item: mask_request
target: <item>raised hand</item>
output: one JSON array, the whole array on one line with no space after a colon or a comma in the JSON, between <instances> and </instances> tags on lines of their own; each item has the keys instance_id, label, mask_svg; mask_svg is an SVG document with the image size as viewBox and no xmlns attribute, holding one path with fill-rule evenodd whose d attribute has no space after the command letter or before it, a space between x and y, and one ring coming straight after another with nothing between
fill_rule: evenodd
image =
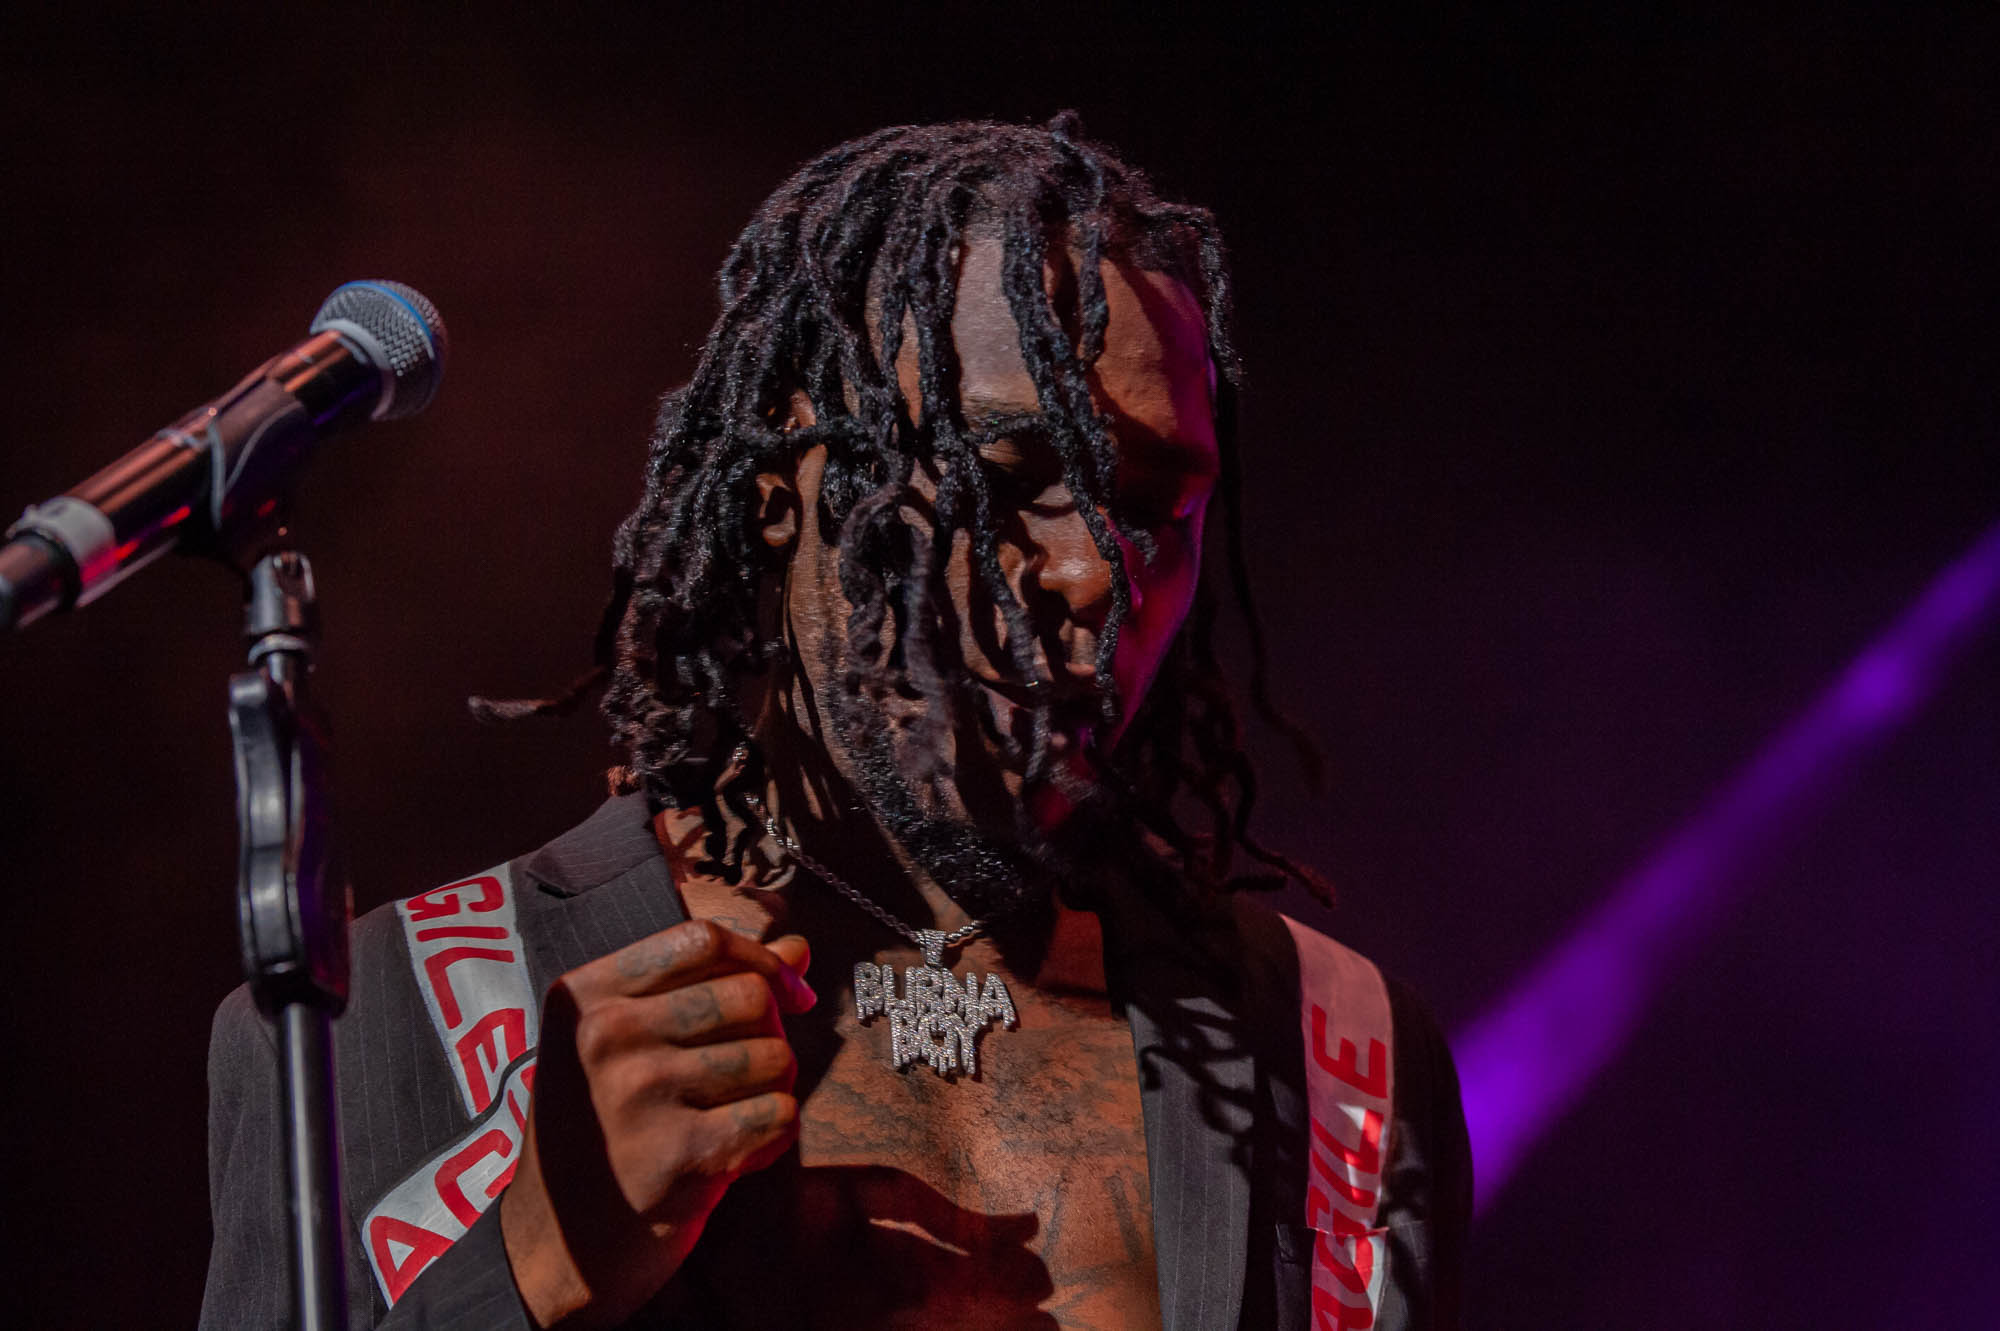
<instances>
[{"instance_id":1,"label":"raised hand","mask_svg":"<svg viewBox=\"0 0 2000 1331\"><path fill-rule=\"evenodd\" d=\"M526 1147L520 1167L500 1202L502 1231L515 1280L529 1314L542 1327L616 1326L643 1305L679 1268L726 1189L737 1177L777 1160L797 1136L796 1061L780 1026L780 1014L803 1012L816 1000L803 978L809 951L804 938L788 935L765 945L702 919L665 930L563 975L546 996Z\"/></svg>"}]
</instances>

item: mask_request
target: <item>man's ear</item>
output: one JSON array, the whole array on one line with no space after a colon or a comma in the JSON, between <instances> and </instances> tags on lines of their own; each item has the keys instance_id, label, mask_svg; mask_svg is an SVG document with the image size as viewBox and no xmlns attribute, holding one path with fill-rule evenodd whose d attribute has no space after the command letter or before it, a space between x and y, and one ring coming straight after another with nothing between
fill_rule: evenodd
<instances>
[{"instance_id":1,"label":"man's ear","mask_svg":"<svg viewBox=\"0 0 2000 1331\"><path fill-rule=\"evenodd\" d=\"M753 520L757 536L774 551L787 552L796 540L799 532L800 502L795 482L791 477L765 471L757 476L758 502Z\"/></svg>"},{"instance_id":2,"label":"man's ear","mask_svg":"<svg viewBox=\"0 0 2000 1331\"><path fill-rule=\"evenodd\" d=\"M774 551L788 551L798 537L801 507L795 476L775 472L764 472L757 475L758 503L754 520L759 538ZM781 428L785 433L816 423L816 415L806 394L795 388L786 406L786 418Z\"/></svg>"}]
</instances>

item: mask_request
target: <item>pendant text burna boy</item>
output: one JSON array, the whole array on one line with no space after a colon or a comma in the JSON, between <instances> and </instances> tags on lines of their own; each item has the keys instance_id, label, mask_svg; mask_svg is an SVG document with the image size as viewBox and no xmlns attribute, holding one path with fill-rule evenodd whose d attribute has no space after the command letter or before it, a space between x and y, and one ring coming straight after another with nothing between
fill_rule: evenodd
<instances>
[{"instance_id":1,"label":"pendant text burna boy","mask_svg":"<svg viewBox=\"0 0 2000 1331\"><path fill-rule=\"evenodd\" d=\"M899 1072L921 1059L941 1077L961 1070L969 1076L977 1073L977 1044L985 1029L997 1020L1009 1029L1017 1026L1017 1014L1001 976L989 972L982 985L976 972L969 970L961 980L942 964L946 935L938 930L915 930L926 964L905 967L899 996L893 966L866 961L855 963L853 985L857 1019L864 1023L883 1013L890 1019L890 1062Z\"/></svg>"}]
</instances>

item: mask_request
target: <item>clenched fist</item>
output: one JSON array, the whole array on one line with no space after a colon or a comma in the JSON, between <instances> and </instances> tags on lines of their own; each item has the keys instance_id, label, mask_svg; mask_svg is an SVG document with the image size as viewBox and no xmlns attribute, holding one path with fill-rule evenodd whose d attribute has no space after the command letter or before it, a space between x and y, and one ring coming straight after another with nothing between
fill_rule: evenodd
<instances>
[{"instance_id":1,"label":"clenched fist","mask_svg":"<svg viewBox=\"0 0 2000 1331\"><path fill-rule=\"evenodd\" d=\"M816 1000L803 978L809 952L805 939L789 935L766 945L698 919L663 931L563 975L548 991L524 1157L500 1204L502 1232L516 1284L530 1314L541 1327L616 1326L643 1305L680 1267L727 1187L740 1175L771 1163L789 1147L797 1132L796 1062L780 1026L780 1014L805 1011Z\"/></svg>"}]
</instances>

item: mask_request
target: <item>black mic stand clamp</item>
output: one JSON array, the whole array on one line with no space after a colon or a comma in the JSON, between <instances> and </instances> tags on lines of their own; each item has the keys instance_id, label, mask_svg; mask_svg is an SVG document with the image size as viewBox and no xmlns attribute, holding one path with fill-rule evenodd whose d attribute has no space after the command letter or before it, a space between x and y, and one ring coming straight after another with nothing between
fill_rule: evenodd
<instances>
[{"instance_id":1,"label":"black mic stand clamp","mask_svg":"<svg viewBox=\"0 0 2000 1331\"><path fill-rule=\"evenodd\" d=\"M284 548L260 557L248 573L245 627L252 669L230 677L230 726L234 744L240 842L238 900L241 949L246 977L259 1008L277 1024L284 1093L284 1135L294 1298L299 1331L343 1331L346 1326L344 1230L334 1089L332 1023L347 1001L349 896L331 862L323 729L307 690L318 623L313 574L304 554Z\"/></svg>"}]
</instances>

